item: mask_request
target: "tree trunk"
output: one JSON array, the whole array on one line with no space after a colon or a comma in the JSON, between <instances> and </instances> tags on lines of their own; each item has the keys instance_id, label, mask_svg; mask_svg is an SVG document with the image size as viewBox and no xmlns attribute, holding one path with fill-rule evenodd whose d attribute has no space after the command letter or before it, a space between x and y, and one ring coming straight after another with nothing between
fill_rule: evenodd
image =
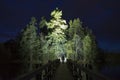
<instances>
[{"instance_id":1,"label":"tree trunk","mask_svg":"<svg viewBox=\"0 0 120 80\"><path fill-rule=\"evenodd\" d=\"M30 56L29 67L29 71L32 71L33 67L32 69L33 63L33 61L32 63L33 59L32 57L33 55L32 51L31 53L30 51Z\"/></svg>"}]
</instances>

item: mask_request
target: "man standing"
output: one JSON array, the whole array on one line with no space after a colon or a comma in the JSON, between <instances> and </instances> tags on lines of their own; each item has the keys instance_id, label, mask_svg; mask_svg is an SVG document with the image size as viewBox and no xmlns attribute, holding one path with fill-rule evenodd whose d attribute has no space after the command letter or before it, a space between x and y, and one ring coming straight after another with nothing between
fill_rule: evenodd
<instances>
[{"instance_id":1,"label":"man standing","mask_svg":"<svg viewBox=\"0 0 120 80\"><path fill-rule=\"evenodd\" d=\"M65 56L66 55L62 54L61 59L62 59L62 63L64 63Z\"/></svg>"}]
</instances>

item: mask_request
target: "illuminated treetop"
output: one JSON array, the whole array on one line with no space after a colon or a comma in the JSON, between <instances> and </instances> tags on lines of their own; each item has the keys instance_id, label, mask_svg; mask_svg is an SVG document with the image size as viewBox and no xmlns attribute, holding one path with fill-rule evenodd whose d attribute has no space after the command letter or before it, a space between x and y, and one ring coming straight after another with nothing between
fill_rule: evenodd
<instances>
[{"instance_id":1,"label":"illuminated treetop","mask_svg":"<svg viewBox=\"0 0 120 80\"><path fill-rule=\"evenodd\" d=\"M51 16L52 16L56 19L61 19L62 15L62 11L60 11L57 7L56 10L55 9L52 13L51 11Z\"/></svg>"},{"instance_id":2,"label":"illuminated treetop","mask_svg":"<svg viewBox=\"0 0 120 80\"><path fill-rule=\"evenodd\" d=\"M52 19L50 20L51 21L45 24L49 27L47 28L53 28L60 27L62 29L67 29L68 25L66 24L66 20L62 19L62 11L57 8L55 8L57 9L51 12Z\"/></svg>"}]
</instances>

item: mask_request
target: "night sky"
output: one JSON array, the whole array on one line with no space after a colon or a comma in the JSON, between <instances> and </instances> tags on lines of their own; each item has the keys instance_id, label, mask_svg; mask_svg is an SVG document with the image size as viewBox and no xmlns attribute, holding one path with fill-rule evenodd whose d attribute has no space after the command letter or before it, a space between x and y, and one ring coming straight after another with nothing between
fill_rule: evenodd
<instances>
[{"instance_id":1,"label":"night sky","mask_svg":"<svg viewBox=\"0 0 120 80\"><path fill-rule=\"evenodd\" d=\"M0 42L4 42L10 39L12 39L16 37L21 30L22 29L27 25L30 20L31 16L35 16L39 21L41 17L44 16L49 19L50 15L50 12L56 8L57 7L63 11L63 18L67 20L73 19L78 17L79 18L80 18L84 25L87 25L93 32L96 37L98 44L100 47L106 50L113 51L120 51L120 11L119 0L0 0Z\"/></svg>"}]
</instances>

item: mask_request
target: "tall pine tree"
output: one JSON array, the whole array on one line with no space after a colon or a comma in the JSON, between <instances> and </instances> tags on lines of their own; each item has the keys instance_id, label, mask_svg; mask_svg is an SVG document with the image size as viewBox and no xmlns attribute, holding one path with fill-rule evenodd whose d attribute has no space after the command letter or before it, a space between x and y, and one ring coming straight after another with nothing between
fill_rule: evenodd
<instances>
[{"instance_id":1,"label":"tall pine tree","mask_svg":"<svg viewBox=\"0 0 120 80\"><path fill-rule=\"evenodd\" d=\"M44 51L47 51L48 57L53 57L53 58L50 59L54 59L54 57L60 57L60 55L65 54L65 45L64 45L66 41L66 36L64 31L66 30L68 26L65 20L63 19L62 18L62 11L60 11L57 7L56 10L55 10L51 12L51 15L52 19L48 22L44 20L46 19L42 19L41 23L41 27L46 26L47 26L47 28L48 32L49 30L48 35L45 36L46 42L44 46L44 49L47 49Z\"/></svg>"},{"instance_id":2,"label":"tall pine tree","mask_svg":"<svg viewBox=\"0 0 120 80\"><path fill-rule=\"evenodd\" d=\"M22 58L23 61L25 66L29 67L29 71L33 69L33 56L36 51L35 50L36 45L37 35L36 31L37 29L35 25L36 25L36 19L33 17L32 17L30 22L25 28L22 32L21 36L20 45L20 51Z\"/></svg>"}]
</instances>

